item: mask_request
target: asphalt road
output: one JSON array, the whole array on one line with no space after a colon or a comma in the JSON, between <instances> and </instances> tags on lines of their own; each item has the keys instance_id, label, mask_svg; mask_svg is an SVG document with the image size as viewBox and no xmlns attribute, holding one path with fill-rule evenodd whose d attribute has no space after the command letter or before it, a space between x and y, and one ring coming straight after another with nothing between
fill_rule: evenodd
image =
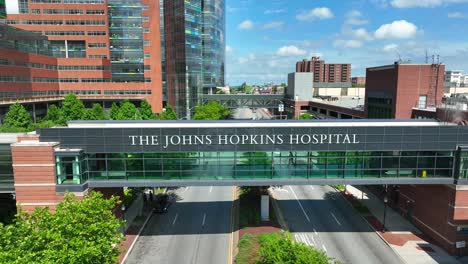
<instances>
[{"instance_id":1,"label":"asphalt road","mask_svg":"<svg viewBox=\"0 0 468 264\"><path fill-rule=\"evenodd\" d=\"M228 263L230 236L230 223L233 187L189 187L179 189L173 192L175 201L171 204L166 214L157 214L153 215L126 260L125 264L159 263L196 264L194 263L215 264Z\"/></svg>"},{"instance_id":2,"label":"asphalt road","mask_svg":"<svg viewBox=\"0 0 468 264\"><path fill-rule=\"evenodd\" d=\"M344 263L372 264L383 263L387 264L398 263L402 263L399 258L388 245L381 240L378 236L354 209L348 205L346 200L332 188L328 186L283 186L282 188L273 190L277 199L285 219L292 233L297 241L303 242L318 249L323 250L330 256Z\"/></svg>"}]
</instances>

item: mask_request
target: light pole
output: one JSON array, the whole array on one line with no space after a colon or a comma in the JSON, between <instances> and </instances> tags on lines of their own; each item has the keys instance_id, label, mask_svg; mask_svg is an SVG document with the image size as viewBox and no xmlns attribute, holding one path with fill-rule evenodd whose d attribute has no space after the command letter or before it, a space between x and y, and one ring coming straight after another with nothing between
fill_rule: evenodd
<instances>
[{"instance_id":1,"label":"light pole","mask_svg":"<svg viewBox=\"0 0 468 264\"><path fill-rule=\"evenodd\" d=\"M383 223L383 232L385 232L385 228L386 214L386 210L388 199L387 194L385 194L384 198L383 202L384 200L384 208Z\"/></svg>"}]
</instances>

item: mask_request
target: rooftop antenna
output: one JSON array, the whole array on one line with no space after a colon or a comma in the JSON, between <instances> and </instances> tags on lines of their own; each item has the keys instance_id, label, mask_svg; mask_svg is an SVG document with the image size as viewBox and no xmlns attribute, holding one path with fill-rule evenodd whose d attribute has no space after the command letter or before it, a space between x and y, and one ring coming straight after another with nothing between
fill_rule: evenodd
<instances>
[{"instance_id":1,"label":"rooftop antenna","mask_svg":"<svg viewBox=\"0 0 468 264\"><path fill-rule=\"evenodd\" d=\"M428 64L429 62L429 58L427 48L425 51L425 63Z\"/></svg>"},{"instance_id":2,"label":"rooftop antenna","mask_svg":"<svg viewBox=\"0 0 468 264\"><path fill-rule=\"evenodd\" d=\"M397 50L396 52L398 56L398 62L401 63L402 61L401 55Z\"/></svg>"}]
</instances>

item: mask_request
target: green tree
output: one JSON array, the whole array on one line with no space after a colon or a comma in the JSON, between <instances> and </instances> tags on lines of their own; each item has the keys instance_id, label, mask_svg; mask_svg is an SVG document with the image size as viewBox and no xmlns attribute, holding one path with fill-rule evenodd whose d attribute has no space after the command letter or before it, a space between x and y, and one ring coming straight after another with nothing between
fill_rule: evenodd
<instances>
[{"instance_id":1,"label":"green tree","mask_svg":"<svg viewBox=\"0 0 468 264\"><path fill-rule=\"evenodd\" d=\"M195 114L193 118L195 120L216 120L227 119L230 115L231 113L229 109L215 101L211 101L204 105L202 105L196 106L195 110Z\"/></svg>"},{"instance_id":2,"label":"green tree","mask_svg":"<svg viewBox=\"0 0 468 264\"><path fill-rule=\"evenodd\" d=\"M156 119L156 114L153 113L151 106L145 99L141 104L139 110L140 115L142 120L152 120Z\"/></svg>"},{"instance_id":3,"label":"green tree","mask_svg":"<svg viewBox=\"0 0 468 264\"><path fill-rule=\"evenodd\" d=\"M120 252L118 248L124 236L117 231L124 224L111 212L118 203L118 198L104 199L102 194L98 192L91 192L82 200L69 193L65 195L64 200L58 204L55 212L51 212L48 208L37 208L31 213L20 211L12 225L0 226L0 263L20 264L25 263L56 263L87 264L98 263L111 264L116 263Z\"/></svg>"},{"instance_id":4,"label":"green tree","mask_svg":"<svg viewBox=\"0 0 468 264\"><path fill-rule=\"evenodd\" d=\"M299 117L300 121L301 120L316 119L315 115L308 113L302 113Z\"/></svg>"},{"instance_id":5,"label":"green tree","mask_svg":"<svg viewBox=\"0 0 468 264\"><path fill-rule=\"evenodd\" d=\"M58 107L55 105L50 105L48 108L47 114L43 120L46 121L50 121L57 125L65 125L66 123L64 118L62 109Z\"/></svg>"},{"instance_id":6,"label":"green tree","mask_svg":"<svg viewBox=\"0 0 468 264\"><path fill-rule=\"evenodd\" d=\"M120 108L118 104L114 102L111 107L110 111L109 112L109 118L112 120L120 120L122 119L120 113Z\"/></svg>"},{"instance_id":7,"label":"green tree","mask_svg":"<svg viewBox=\"0 0 468 264\"><path fill-rule=\"evenodd\" d=\"M120 120L140 120L140 114L139 114L135 105L127 100L126 100L124 101L123 101L120 107Z\"/></svg>"},{"instance_id":8,"label":"green tree","mask_svg":"<svg viewBox=\"0 0 468 264\"><path fill-rule=\"evenodd\" d=\"M259 254L260 257L257 263L266 264L274 264L278 263L291 264L308 264L312 263L317 264L321 264L338 263L328 256L324 252L311 247L303 243L295 242L292 238L290 233L282 233L284 234L273 233L269 234L263 234L259 236L260 247Z\"/></svg>"},{"instance_id":9,"label":"green tree","mask_svg":"<svg viewBox=\"0 0 468 264\"><path fill-rule=\"evenodd\" d=\"M3 121L4 126L5 126L11 129L23 130L27 130L28 128L32 123L32 118L28 111L22 105L17 102L16 103L10 106L8 111Z\"/></svg>"},{"instance_id":10,"label":"green tree","mask_svg":"<svg viewBox=\"0 0 468 264\"><path fill-rule=\"evenodd\" d=\"M160 112L158 119L163 120L178 120L176 112L174 111L171 105L167 105L165 108L165 112L164 110L161 114Z\"/></svg>"},{"instance_id":11,"label":"green tree","mask_svg":"<svg viewBox=\"0 0 468 264\"><path fill-rule=\"evenodd\" d=\"M93 104L93 106L91 109L87 109L83 118L85 120L107 120L107 117L101 105L97 103L95 104Z\"/></svg>"},{"instance_id":12,"label":"green tree","mask_svg":"<svg viewBox=\"0 0 468 264\"><path fill-rule=\"evenodd\" d=\"M63 115L65 122L67 122L73 120L82 120L85 114L86 109L82 101L74 94L69 94L67 95L66 95L62 104L62 109Z\"/></svg>"}]
</instances>

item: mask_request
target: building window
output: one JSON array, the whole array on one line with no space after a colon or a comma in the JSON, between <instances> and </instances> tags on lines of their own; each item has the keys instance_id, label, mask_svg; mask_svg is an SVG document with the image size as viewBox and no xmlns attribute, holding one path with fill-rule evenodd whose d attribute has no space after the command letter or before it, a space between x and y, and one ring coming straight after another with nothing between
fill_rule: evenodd
<instances>
[{"instance_id":1,"label":"building window","mask_svg":"<svg viewBox=\"0 0 468 264\"><path fill-rule=\"evenodd\" d=\"M143 22L149 22L149 17L145 16L143 16Z\"/></svg>"},{"instance_id":2,"label":"building window","mask_svg":"<svg viewBox=\"0 0 468 264\"><path fill-rule=\"evenodd\" d=\"M103 10L86 10L86 14L95 15L104 15L105 13L105 11Z\"/></svg>"},{"instance_id":3,"label":"building window","mask_svg":"<svg viewBox=\"0 0 468 264\"><path fill-rule=\"evenodd\" d=\"M29 14L29 10L28 1L30 0L19 0L19 13L22 14Z\"/></svg>"},{"instance_id":4,"label":"building window","mask_svg":"<svg viewBox=\"0 0 468 264\"><path fill-rule=\"evenodd\" d=\"M419 95L418 108L423 109L425 109L427 106L427 96L425 95L421 95L420 97Z\"/></svg>"},{"instance_id":5,"label":"building window","mask_svg":"<svg viewBox=\"0 0 468 264\"><path fill-rule=\"evenodd\" d=\"M149 33L150 32L149 28L143 28L143 33Z\"/></svg>"},{"instance_id":6,"label":"building window","mask_svg":"<svg viewBox=\"0 0 468 264\"><path fill-rule=\"evenodd\" d=\"M149 40L145 40L144 42L144 46L150 46L150 41Z\"/></svg>"},{"instance_id":7,"label":"building window","mask_svg":"<svg viewBox=\"0 0 468 264\"><path fill-rule=\"evenodd\" d=\"M144 56L144 58L150 58L150 54L149 53L145 53Z\"/></svg>"},{"instance_id":8,"label":"building window","mask_svg":"<svg viewBox=\"0 0 468 264\"><path fill-rule=\"evenodd\" d=\"M88 43L88 48L105 48L107 46L106 43Z\"/></svg>"},{"instance_id":9,"label":"building window","mask_svg":"<svg viewBox=\"0 0 468 264\"><path fill-rule=\"evenodd\" d=\"M106 32L104 31L89 31L86 33L90 36L105 36L106 34Z\"/></svg>"},{"instance_id":10,"label":"building window","mask_svg":"<svg viewBox=\"0 0 468 264\"><path fill-rule=\"evenodd\" d=\"M31 12L31 14L41 14L41 10L39 9L32 9Z\"/></svg>"}]
</instances>

